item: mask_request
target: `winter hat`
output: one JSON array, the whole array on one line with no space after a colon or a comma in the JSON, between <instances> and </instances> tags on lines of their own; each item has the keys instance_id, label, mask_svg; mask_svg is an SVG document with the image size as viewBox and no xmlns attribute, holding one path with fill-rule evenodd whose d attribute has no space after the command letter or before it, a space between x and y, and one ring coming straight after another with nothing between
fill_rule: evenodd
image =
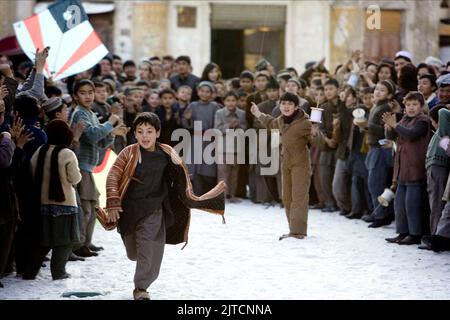
<instances>
[{"instance_id":1,"label":"winter hat","mask_svg":"<svg viewBox=\"0 0 450 320\"><path fill-rule=\"evenodd\" d=\"M260 59L256 65L256 71L260 71L267 70L267 66L268 67L270 63L265 59L261 59L261 61Z\"/></svg>"},{"instance_id":2,"label":"winter hat","mask_svg":"<svg viewBox=\"0 0 450 320\"><path fill-rule=\"evenodd\" d=\"M310 68L315 65L316 62L314 61L309 61L311 62L307 62L305 65L305 68L306 70Z\"/></svg>"},{"instance_id":3,"label":"winter hat","mask_svg":"<svg viewBox=\"0 0 450 320\"><path fill-rule=\"evenodd\" d=\"M425 59L425 63L432 66L439 68L443 68L445 66L443 62L439 59L435 57L431 56L430 56Z\"/></svg>"},{"instance_id":4,"label":"winter hat","mask_svg":"<svg viewBox=\"0 0 450 320\"><path fill-rule=\"evenodd\" d=\"M137 87L129 87L125 89L124 94L125 96L129 96L135 92L137 91L141 91L143 90Z\"/></svg>"},{"instance_id":5,"label":"winter hat","mask_svg":"<svg viewBox=\"0 0 450 320\"><path fill-rule=\"evenodd\" d=\"M410 62L412 62L412 54L410 52L406 51L400 51L396 53L394 61L395 60L399 58L403 58Z\"/></svg>"},{"instance_id":6,"label":"winter hat","mask_svg":"<svg viewBox=\"0 0 450 320\"><path fill-rule=\"evenodd\" d=\"M441 76L437 79L436 83L439 89L440 88L443 86L447 86L450 85L450 73Z\"/></svg>"},{"instance_id":7,"label":"winter hat","mask_svg":"<svg viewBox=\"0 0 450 320\"><path fill-rule=\"evenodd\" d=\"M244 70L240 75L240 79L246 78L252 80L250 81L254 81L254 77L253 73L247 70Z\"/></svg>"},{"instance_id":8,"label":"winter hat","mask_svg":"<svg viewBox=\"0 0 450 320\"><path fill-rule=\"evenodd\" d=\"M301 83L296 79L292 78L288 80L288 84L290 82L294 83L299 87L297 88L302 88L302 87Z\"/></svg>"},{"instance_id":9,"label":"winter hat","mask_svg":"<svg viewBox=\"0 0 450 320\"><path fill-rule=\"evenodd\" d=\"M61 107L64 103L62 99L57 97L53 97L49 99L44 103L43 102L42 107L45 113L48 113L57 109Z\"/></svg>"},{"instance_id":10,"label":"winter hat","mask_svg":"<svg viewBox=\"0 0 450 320\"><path fill-rule=\"evenodd\" d=\"M210 92L215 92L215 87L213 83L209 81L203 81L198 84L197 89L199 89L206 86L207 87L212 91Z\"/></svg>"},{"instance_id":11,"label":"winter hat","mask_svg":"<svg viewBox=\"0 0 450 320\"><path fill-rule=\"evenodd\" d=\"M63 94L62 98L63 102L67 105L70 105L71 104L73 100L70 94Z\"/></svg>"},{"instance_id":12,"label":"winter hat","mask_svg":"<svg viewBox=\"0 0 450 320\"><path fill-rule=\"evenodd\" d=\"M291 74L287 71L283 71L285 72L281 72L277 75L277 79L282 79L286 81L287 81L292 78Z\"/></svg>"},{"instance_id":13,"label":"winter hat","mask_svg":"<svg viewBox=\"0 0 450 320\"><path fill-rule=\"evenodd\" d=\"M108 79L103 79L103 81L102 82L106 84L108 86L109 86L112 92L115 92L116 88L116 84L114 80L107 78Z\"/></svg>"}]
</instances>

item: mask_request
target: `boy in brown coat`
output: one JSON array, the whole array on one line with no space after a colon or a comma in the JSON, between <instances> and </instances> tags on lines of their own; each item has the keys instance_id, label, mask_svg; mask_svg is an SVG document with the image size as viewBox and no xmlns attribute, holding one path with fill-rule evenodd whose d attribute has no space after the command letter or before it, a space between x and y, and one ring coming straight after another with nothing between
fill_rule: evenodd
<instances>
[{"instance_id":1,"label":"boy in brown coat","mask_svg":"<svg viewBox=\"0 0 450 320\"><path fill-rule=\"evenodd\" d=\"M252 114L268 129L280 129L282 148L282 180L283 184L282 188L283 192L282 196L290 231L289 233L280 237L280 240L290 237L302 239L307 235L307 223L308 213L309 191L311 173L310 154L308 145L311 141L311 130L312 126L308 115L299 108L299 99L296 94L286 93L280 99L280 108L282 115L277 118L261 113L257 105L253 103L251 110Z\"/></svg>"}]
</instances>

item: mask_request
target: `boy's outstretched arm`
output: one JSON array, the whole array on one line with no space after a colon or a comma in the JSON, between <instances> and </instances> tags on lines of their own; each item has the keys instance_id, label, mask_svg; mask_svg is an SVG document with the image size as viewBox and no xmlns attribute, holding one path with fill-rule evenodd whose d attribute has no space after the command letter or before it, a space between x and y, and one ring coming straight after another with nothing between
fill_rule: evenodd
<instances>
[{"instance_id":1,"label":"boy's outstretched arm","mask_svg":"<svg viewBox=\"0 0 450 320\"><path fill-rule=\"evenodd\" d=\"M275 118L270 115L262 113L259 109L259 107L253 102L250 110L253 115L260 123L268 129L279 129L278 122Z\"/></svg>"}]
</instances>

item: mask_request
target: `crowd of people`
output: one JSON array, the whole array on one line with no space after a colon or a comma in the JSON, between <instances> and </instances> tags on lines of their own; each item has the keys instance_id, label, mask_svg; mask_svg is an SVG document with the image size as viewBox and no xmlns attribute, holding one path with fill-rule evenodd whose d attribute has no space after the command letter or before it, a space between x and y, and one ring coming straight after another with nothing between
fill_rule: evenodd
<instances>
[{"instance_id":1,"label":"crowd of people","mask_svg":"<svg viewBox=\"0 0 450 320\"><path fill-rule=\"evenodd\" d=\"M213 127L225 134L232 129L278 129L281 134L281 166L277 174L262 175L263 163L187 163L194 194L200 196L215 188L220 180L226 181L226 202L235 203L248 199L257 205L284 205L290 232L280 238L292 237L301 239L307 236L308 209L316 209L369 223L371 229L395 223L397 236L385 240L400 245L422 245L418 248L441 251L450 249L450 179L450 128L450 62L446 64L433 56L414 66L412 55L405 50L379 61L367 61L358 50L333 71L326 70L324 59L307 63L301 73L292 67L276 71L269 61L261 59L253 71L245 70L232 79L223 79L220 66L212 62L206 65L200 77L194 76L190 56L155 56L138 62L124 61L117 55L106 56L93 68L59 82L44 78L43 71L49 52L47 48L37 51L34 63L26 62L14 67L6 55L0 58L0 277L14 273L26 280L34 280L51 250L50 270L54 280L67 279L66 263L96 256L104 249L93 243L99 192L105 192L104 186L96 186L93 176L94 168L102 163L108 148L117 154L134 144L143 146L137 139L137 125L147 124L158 131L158 143L174 147L179 141L172 140L172 133L180 127L196 134L195 121L201 121L200 135ZM223 151L232 158L243 152L248 160L249 142ZM257 142L257 148L270 144L269 140Z\"/></svg>"}]
</instances>

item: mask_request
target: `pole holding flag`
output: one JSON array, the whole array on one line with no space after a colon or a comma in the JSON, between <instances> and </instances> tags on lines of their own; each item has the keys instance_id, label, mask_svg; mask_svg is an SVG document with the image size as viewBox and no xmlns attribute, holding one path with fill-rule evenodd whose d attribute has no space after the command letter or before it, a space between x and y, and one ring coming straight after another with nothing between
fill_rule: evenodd
<instances>
[{"instance_id":1,"label":"pole holding flag","mask_svg":"<svg viewBox=\"0 0 450 320\"><path fill-rule=\"evenodd\" d=\"M51 48L44 70L44 74L47 78L51 78L56 81L84 71L90 69L109 53L108 51L94 30L82 5L79 0L61 0L49 6L44 12L37 14L13 24L18 42L23 50L30 60L34 61L34 54L38 48L41 50L47 47Z\"/></svg>"}]
</instances>

